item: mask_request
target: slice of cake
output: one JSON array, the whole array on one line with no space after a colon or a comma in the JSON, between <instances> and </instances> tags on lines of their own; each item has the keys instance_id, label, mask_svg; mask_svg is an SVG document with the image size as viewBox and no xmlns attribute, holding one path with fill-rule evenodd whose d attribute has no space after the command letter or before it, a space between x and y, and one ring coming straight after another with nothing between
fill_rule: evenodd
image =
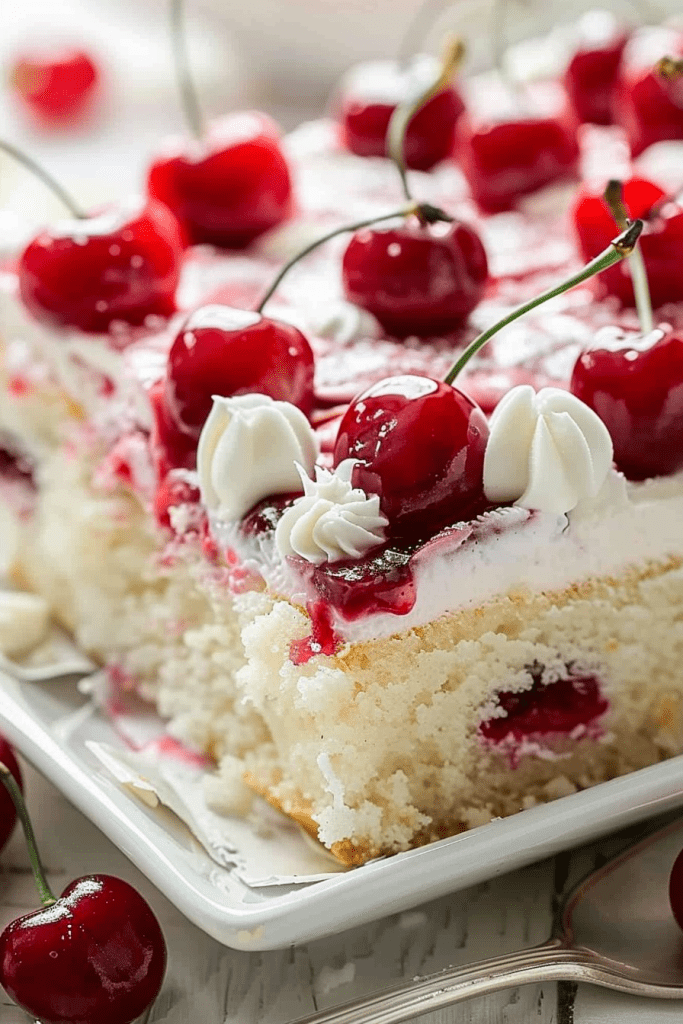
<instances>
[{"instance_id":1,"label":"slice of cake","mask_svg":"<svg viewBox=\"0 0 683 1024\"><path fill-rule=\"evenodd\" d=\"M301 128L287 143L298 213L244 255L191 247L179 272L176 314L100 329L48 325L26 305L21 261L9 261L0 278L0 493L15 522L14 579L41 594L82 646L108 666L113 681L154 701L174 735L216 759L210 798L227 813L244 809L246 786L298 821L347 865L410 848L642 767L683 751L683 614L683 411L681 404L683 311L674 282L657 320L673 326L637 334L635 313L583 283L497 335L470 360L454 386L443 381L455 357L482 330L581 264L561 186L510 211L486 216L476 211L461 171L449 162L415 178L415 192L460 217L483 239L489 279L477 308L437 336L399 339L346 297L340 279L347 241L339 237L319 249L285 276L265 316L252 312L283 259L330 228L401 209L401 185L390 162L343 153L334 127L327 122ZM414 235L450 244L459 225L411 226L397 219L376 232L397 269ZM683 213L651 198L643 234L646 263L667 253ZM583 166L595 166L624 151L618 128L580 132Z\"/></svg>"}]
</instances>

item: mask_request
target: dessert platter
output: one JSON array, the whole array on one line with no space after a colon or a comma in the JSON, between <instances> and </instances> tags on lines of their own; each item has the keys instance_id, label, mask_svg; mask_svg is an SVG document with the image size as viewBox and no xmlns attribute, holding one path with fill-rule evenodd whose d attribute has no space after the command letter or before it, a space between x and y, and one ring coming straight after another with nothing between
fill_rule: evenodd
<instances>
[{"instance_id":1,"label":"dessert platter","mask_svg":"<svg viewBox=\"0 0 683 1024\"><path fill-rule=\"evenodd\" d=\"M100 670L85 709L72 686L21 681L10 662L0 682L0 729L107 831L194 921L228 944L262 949L319 935L488 877L683 800L678 756L683 752L683 383L683 31L673 25L633 28L603 11L565 28L566 62L536 79L498 70L468 77L463 45L451 40L442 59L419 55L404 65L387 60L352 69L340 84L330 116L301 126L284 138L266 114L241 111L208 125L186 88L191 138L173 140L151 160L143 197L89 212L66 194L67 216L3 258L0 273L0 497L12 522L11 584L31 596L0 629L17 664L47 611ZM154 718L177 759L193 766L191 820L193 800L238 833L264 805L303 853L259 886L196 847L179 825L138 799L146 771L159 798L150 740L136 742L128 726L134 716Z\"/></svg>"}]
</instances>

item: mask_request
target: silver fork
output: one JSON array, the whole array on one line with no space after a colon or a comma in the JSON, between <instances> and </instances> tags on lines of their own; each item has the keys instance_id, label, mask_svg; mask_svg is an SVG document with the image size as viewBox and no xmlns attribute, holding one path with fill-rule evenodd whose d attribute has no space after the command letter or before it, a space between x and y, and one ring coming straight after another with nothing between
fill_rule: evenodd
<instances>
[{"instance_id":1,"label":"silver fork","mask_svg":"<svg viewBox=\"0 0 683 1024\"><path fill-rule=\"evenodd\" d=\"M335 1009L300 1018L293 1024L395 1024L475 996L519 985L550 980L586 982L637 995L669 999L683 999L683 934L675 923L668 903L668 880L672 865L683 844L683 819L651 835L590 874L571 891L559 907L551 936L541 945L421 977L379 995L350 1002Z\"/></svg>"}]
</instances>

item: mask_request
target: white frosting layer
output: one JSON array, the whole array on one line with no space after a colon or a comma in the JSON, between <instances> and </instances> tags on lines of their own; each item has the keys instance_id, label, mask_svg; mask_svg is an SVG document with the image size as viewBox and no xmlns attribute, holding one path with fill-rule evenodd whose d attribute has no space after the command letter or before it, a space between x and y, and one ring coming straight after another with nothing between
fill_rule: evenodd
<instances>
[{"instance_id":1,"label":"white frosting layer","mask_svg":"<svg viewBox=\"0 0 683 1024\"><path fill-rule=\"evenodd\" d=\"M202 430L199 441L197 459L201 496L206 507L220 519L237 520L244 516L254 505L265 497L300 490L300 484L297 463L302 464L308 472L312 472L318 450L316 437L305 415L293 404L273 400L266 395L250 394L231 397L214 396L212 410Z\"/></svg>"},{"instance_id":2,"label":"white frosting layer","mask_svg":"<svg viewBox=\"0 0 683 1024\"><path fill-rule=\"evenodd\" d=\"M333 472L316 466L316 479L312 480L299 466L305 496L295 500L281 518L276 529L275 542L278 553L283 557L297 555L314 564L337 561L349 558L359 558L384 541L388 521L379 511L380 496L366 494L363 490L352 486L351 475L358 460L348 459L341 462Z\"/></svg>"},{"instance_id":3,"label":"white frosting layer","mask_svg":"<svg viewBox=\"0 0 683 1024\"><path fill-rule=\"evenodd\" d=\"M487 498L493 502L511 502L521 507L559 514L570 512L582 499L595 497L604 483L612 464L613 448L609 432L596 413L574 395L556 388L545 388L536 393L530 385L521 385L508 392L492 414L484 466L484 487Z\"/></svg>"},{"instance_id":4,"label":"white frosting layer","mask_svg":"<svg viewBox=\"0 0 683 1024\"><path fill-rule=\"evenodd\" d=\"M676 558L683 560L683 474L630 485L612 470L598 498L580 503L570 517L512 507L499 509L438 537L416 553L411 562L415 601L410 611L402 616L381 610L346 620L339 610L331 607L332 625L340 639L354 643L385 637L424 625L446 613L469 609L514 592L554 592L595 577L618 575L629 567ZM245 539L235 525L211 522L220 544L239 550L247 566L262 574L273 592L303 606L319 597L310 580L276 552L273 533Z\"/></svg>"}]
</instances>

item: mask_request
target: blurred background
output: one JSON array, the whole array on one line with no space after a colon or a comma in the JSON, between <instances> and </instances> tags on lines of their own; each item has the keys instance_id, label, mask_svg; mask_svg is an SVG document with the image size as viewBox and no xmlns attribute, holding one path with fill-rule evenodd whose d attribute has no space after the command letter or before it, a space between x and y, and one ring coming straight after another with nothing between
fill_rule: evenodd
<instances>
[{"instance_id":1,"label":"blurred background","mask_svg":"<svg viewBox=\"0 0 683 1024\"><path fill-rule=\"evenodd\" d=\"M149 155L167 134L183 130L170 38L168 0L5 0L0 7L0 135L23 147L51 170L87 205L139 188ZM287 130L302 120L323 114L341 74L358 60L395 55L406 32L413 36L415 48L436 51L446 27L464 32L470 49L466 71L477 71L491 61L497 32L510 41L541 33L598 5L592 0L454 0L361 0L185 0L185 20L191 63L202 107L209 116L246 105L268 110ZM85 49L95 59L103 80L95 110L68 129L54 130L31 115L22 97L16 65L23 52L45 44L53 47L60 42ZM0 154L0 243L11 235L13 217L42 217L53 202L37 182L28 182L26 173ZM677 11L681 4L672 0L613 2L603 2L630 23L652 21ZM411 30L414 17L422 7L424 24ZM552 49L544 47L544 61L553 63Z\"/></svg>"}]
</instances>

